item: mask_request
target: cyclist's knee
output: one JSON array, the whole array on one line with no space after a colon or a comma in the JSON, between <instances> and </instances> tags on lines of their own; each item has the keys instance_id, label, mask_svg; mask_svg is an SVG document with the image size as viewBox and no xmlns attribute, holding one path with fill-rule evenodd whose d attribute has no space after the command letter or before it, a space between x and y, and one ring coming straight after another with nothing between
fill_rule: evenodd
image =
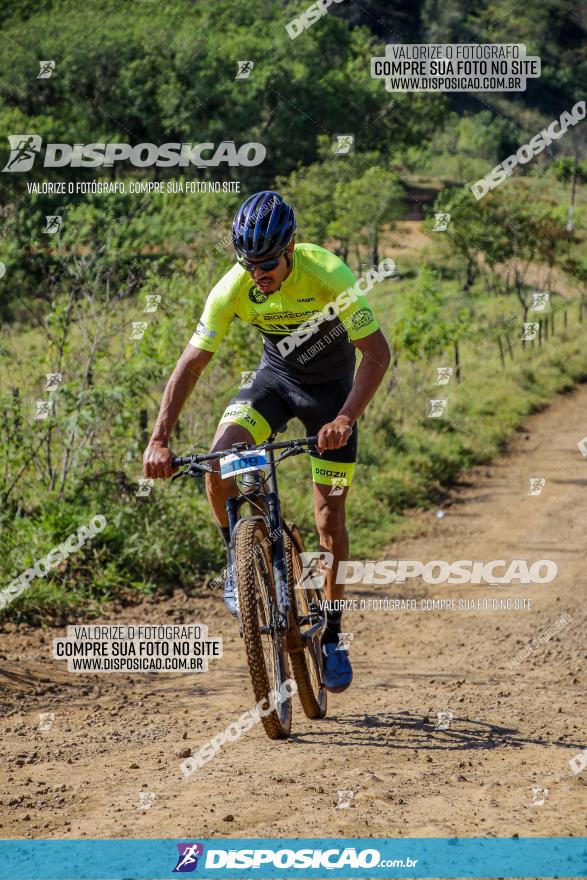
<instances>
[{"instance_id":1,"label":"cyclist's knee","mask_svg":"<svg viewBox=\"0 0 587 880\"><path fill-rule=\"evenodd\" d=\"M229 448L234 444L239 442L254 443L254 439L251 433L247 429L240 425L233 423L228 423L219 425L214 438L210 452L214 452Z\"/></svg>"}]
</instances>

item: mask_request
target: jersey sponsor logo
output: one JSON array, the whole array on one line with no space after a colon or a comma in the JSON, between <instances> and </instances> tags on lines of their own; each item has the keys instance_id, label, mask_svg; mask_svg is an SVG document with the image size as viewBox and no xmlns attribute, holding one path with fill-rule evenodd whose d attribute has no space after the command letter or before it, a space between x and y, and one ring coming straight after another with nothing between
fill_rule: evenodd
<instances>
[{"instance_id":1,"label":"jersey sponsor logo","mask_svg":"<svg viewBox=\"0 0 587 880\"><path fill-rule=\"evenodd\" d=\"M266 302L268 298L268 295L264 293L254 286L249 289L248 295L250 300L254 303L258 304L262 304Z\"/></svg>"},{"instance_id":2,"label":"jersey sponsor logo","mask_svg":"<svg viewBox=\"0 0 587 880\"><path fill-rule=\"evenodd\" d=\"M294 329L296 325L283 323L267 322L254 322L262 332L271 333L290 333Z\"/></svg>"},{"instance_id":3,"label":"jersey sponsor logo","mask_svg":"<svg viewBox=\"0 0 587 880\"><path fill-rule=\"evenodd\" d=\"M359 329L363 327L368 325L371 321L373 317L371 310L367 308L362 308L355 312L352 316L352 324L355 329Z\"/></svg>"},{"instance_id":4,"label":"jersey sponsor logo","mask_svg":"<svg viewBox=\"0 0 587 880\"><path fill-rule=\"evenodd\" d=\"M334 471L330 469L315 467L315 472L318 474L335 478L345 478L345 471Z\"/></svg>"},{"instance_id":5,"label":"jersey sponsor logo","mask_svg":"<svg viewBox=\"0 0 587 880\"><path fill-rule=\"evenodd\" d=\"M210 339L216 337L218 331L211 329L207 328L205 324L200 320L197 325L196 334Z\"/></svg>"},{"instance_id":6,"label":"jersey sponsor logo","mask_svg":"<svg viewBox=\"0 0 587 880\"><path fill-rule=\"evenodd\" d=\"M313 297L309 297L307 298L296 298L296 301L299 302L315 302L317 298Z\"/></svg>"}]
</instances>

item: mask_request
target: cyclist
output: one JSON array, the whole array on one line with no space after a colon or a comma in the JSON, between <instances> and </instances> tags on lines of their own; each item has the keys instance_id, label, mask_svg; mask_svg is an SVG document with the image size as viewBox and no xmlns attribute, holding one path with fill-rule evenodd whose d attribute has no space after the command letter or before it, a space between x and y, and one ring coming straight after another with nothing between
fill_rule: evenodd
<instances>
[{"instance_id":1,"label":"cyclist","mask_svg":"<svg viewBox=\"0 0 587 880\"><path fill-rule=\"evenodd\" d=\"M211 451L222 450L237 442L261 443L295 416L304 424L307 436L318 435L318 455L311 456L316 525L322 550L332 554L332 562L325 572L326 599L342 600L345 586L334 582L338 561L349 559L348 534L345 525L345 504L357 457L357 420L375 394L391 361L388 345L364 296L347 297L348 305L316 326L313 332L291 336L297 328L357 283L349 267L332 252L313 244L295 244L296 221L293 210L276 191L264 191L247 198L235 215L231 234L237 261L210 292L197 328L171 375L163 395L159 415L143 459L145 476L165 479L173 474L169 439L185 402L236 316L258 328L264 338L264 353L249 387L241 388L228 405L220 421ZM342 613L334 600L327 609L323 645L325 686L332 692L344 691L352 682L352 669L347 650L338 650ZM225 499L237 493L233 479L221 479L217 472L206 475L206 490L218 526L228 547L229 535ZM229 565L225 588L225 603L236 616L234 576ZM363 354L355 377L355 347Z\"/></svg>"}]
</instances>

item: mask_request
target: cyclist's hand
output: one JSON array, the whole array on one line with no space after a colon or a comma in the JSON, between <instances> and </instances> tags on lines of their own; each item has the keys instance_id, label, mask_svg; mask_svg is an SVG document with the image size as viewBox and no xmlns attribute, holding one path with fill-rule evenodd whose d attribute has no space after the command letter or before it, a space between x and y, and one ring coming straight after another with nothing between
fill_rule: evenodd
<instances>
[{"instance_id":1,"label":"cyclist's hand","mask_svg":"<svg viewBox=\"0 0 587 880\"><path fill-rule=\"evenodd\" d=\"M169 448L160 441L150 441L143 457L144 473L146 478L170 478L176 469L173 468L171 464L174 454Z\"/></svg>"},{"instance_id":2,"label":"cyclist's hand","mask_svg":"<svg viewBox=\"0 0 587 880\"><path fill-rule=\"evenodd\" d=\"M317 447L319 452L340 448L344 446L350 438L353 429L350 420L345 416L339 416L331 422L323 426L319 432L317 438Z\"/></svg>"}]
</instances>

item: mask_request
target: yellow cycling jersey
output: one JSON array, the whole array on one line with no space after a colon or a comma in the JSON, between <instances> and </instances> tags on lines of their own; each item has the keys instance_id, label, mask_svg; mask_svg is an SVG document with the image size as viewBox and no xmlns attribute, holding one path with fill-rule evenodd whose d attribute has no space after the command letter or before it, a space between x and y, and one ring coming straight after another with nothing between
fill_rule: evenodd
<instances>
[{"instance_id":1,"label":"yellow cycling jersey","mask_svg":"<svg viewBox=\"0 0 587 880\"><path fill-rule=\"evenodd\" d=\"M349 268L338 256L315 244L301 243L295 245L292 258L292 270L277 292L268 294L257 288L249 273L236 263L211 290L191 342L195 347L212 352L216 351L235 316L257 328L264 337L264 353L262 363L285 375L307 382L328 381L346 375L354 369L355 349L351 341L365 337L378 330L378 324L364 295L356 292L341 302L349 302L328 315L309 332L305 332L293 346L282 342L299 328L335 301L341 292L355 288L356 278Z\"/></svg>"}]
</instances>

